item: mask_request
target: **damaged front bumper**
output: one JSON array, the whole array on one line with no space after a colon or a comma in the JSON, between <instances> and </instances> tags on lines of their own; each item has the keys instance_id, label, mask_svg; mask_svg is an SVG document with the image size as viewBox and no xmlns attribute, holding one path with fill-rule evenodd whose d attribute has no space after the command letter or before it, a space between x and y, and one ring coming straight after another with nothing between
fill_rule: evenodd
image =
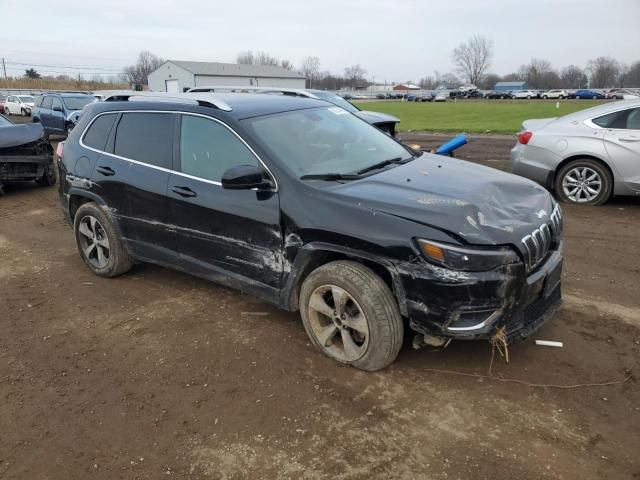
<instances>
[{"instance_id":1,"label":"damaged front bumper","mask_svg":"<svg viewBox=\"0 0 640 480\"><path fill-rule=\"evenodd\" d=\"M562 249L560 244L557 249L550 252L546 260L532 272L527 272L524 263L511 264L489 272L462 272L450 270L423 263L404 265L399 269L406 296L407 311L411 328L420 334L448 339L489 339L503 326L509 340L527 337L542 325L557 309L561 302Z\"/></svg>"}]
</instances>

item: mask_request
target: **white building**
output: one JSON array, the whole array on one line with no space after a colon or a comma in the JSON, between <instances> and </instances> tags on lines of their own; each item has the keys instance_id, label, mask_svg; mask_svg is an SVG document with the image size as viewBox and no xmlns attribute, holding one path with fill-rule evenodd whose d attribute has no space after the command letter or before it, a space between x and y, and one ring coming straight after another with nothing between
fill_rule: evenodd
<instances>
[{"instance_id":1,"label":"white building","mask_svg":"<svg viewBox=\"0 0 640 480\"><path fill-rule=\"evenodd\" d=\"M189 88L200 86L261 86L291 88L306 88L306 79L298 73L276 66L233 64L213 62L202 62L167 60L157 69L148 76L149 89L153 91L182 92Z\"/></svg>"}]
</instances>

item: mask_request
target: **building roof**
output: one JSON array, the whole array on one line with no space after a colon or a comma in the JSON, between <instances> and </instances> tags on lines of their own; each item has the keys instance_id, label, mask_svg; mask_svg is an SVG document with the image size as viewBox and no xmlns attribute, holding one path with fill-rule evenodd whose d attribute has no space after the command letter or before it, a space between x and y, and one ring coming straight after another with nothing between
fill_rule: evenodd
<instances>
[{"instance_id":1,"label":"building roof","mask_svg":"<svg viewBox=\"0 0 640 480\"><path fill-rule=\"evenodd\" d=\"M497 87L519 87L524 85L528 82L524 81L515 81L511 82L498 82L494 85Z\"/></svg>"},{"instance_id":2,"label":"building roof","mask_svg":"<svg viewBox=\"0 0 640 480\"><path fill-rule=\"evenodd\" d=\"M202 62L188 61L166 60L196 75L258 77L285 78L295 78L304 79L305 77L296 72L278 66L256 65L237 64L214 62Z\"/></svg>"}]
</instances>

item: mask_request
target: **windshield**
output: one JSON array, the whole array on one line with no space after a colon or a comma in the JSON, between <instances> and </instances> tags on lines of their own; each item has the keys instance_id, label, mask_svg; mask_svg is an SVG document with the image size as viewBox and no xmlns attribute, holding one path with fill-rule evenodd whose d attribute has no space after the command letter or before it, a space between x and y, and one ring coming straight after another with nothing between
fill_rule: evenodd
<instances>
[{"instance_id":1,"label":"windshield","mask_svg":"<svg viewBox=\"0 0 640 480\"><path fill-rule=\"evenodd\" d=\"M81 110L85 106L90 103L96 100L93 96L86 95L79 97L65 97L62 99L68 110Z\"/></svg>"},{"instance_id":2,"label":"windshield","mask_svg":"<svg viewBox=\"0 0 640 480\"><path fill-rule=\"evenodd\" d=\"M31 96L18 96L19 99L24 103L32 103L34 102L34 98Z\"/></svg>"},{"instance_id":3,"label":"windshield","mask_svg":"<svg viewBox=\"0 0 640 480\"><path fill-rule=\"evenodd\" d=\"M360 111L359 109L349 102L343 98L335 94L329 92L317 91L312 91L313 94L322 100L324 100L334 104L352 113Z\"/></svg>"},{"instance_id":4,"label":"windshield","mask_svg":"<svg viewBox=\"0 0 640 480\"><path fill-rule=\"evenodd\" d=\"M322 107L275 114L247 119L243 121L272 152L283 163L298 177L305 175L340 174L351 174L368 168L379 163L395 159L403 160L413 158L408 150L379 130L340 108L336 107Z\"/></svg>"},{"instance_id":5,"label":"windshield","mask_svg":"<svg viewBox=\"0 0 640 480\"><path fill-rule=\"evenodd\" d=\"M0 116L0 127L12 126L13 125L9 120L2 116Z\"/></svg>"}]
</instances>

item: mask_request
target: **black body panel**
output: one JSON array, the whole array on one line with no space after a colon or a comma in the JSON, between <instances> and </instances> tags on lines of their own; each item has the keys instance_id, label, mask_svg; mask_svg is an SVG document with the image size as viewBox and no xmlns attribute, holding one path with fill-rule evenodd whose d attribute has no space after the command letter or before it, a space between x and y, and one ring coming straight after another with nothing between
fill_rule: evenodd
<instances>
[{"instance_id":1,"label":"black body panel","mask_svg":"<svg viewBox=\"0 0 640 480\"><path fill-rule=\"evenodd\" d=\"M90 105L69 138L60 167L62 205L69 219L79 196L102 203L127 239L131 254L136 258L176 268L257 295L288 310L297 310L297 297L301 281L316 266L341 257L359 260L381 274L389 282L402 312L416 332L454 338L488 338L502 325L510 337L524 336L542 323L558 305L560 292L561 245L559 236L533 269L521 261L483 272L462 272L436 266L426 261L417 247L416 238L454 245L476 247L507 246L524 258L522 239L547 222L556 205L547 191L526 179L452 158L425 154L403 165L394 165L355 181L300 180L269 153L269 149L245 128L241 119L289 110L323 107L325 102L266 95L220 95L234 109L229 113L209 107L158 102L119 102ZM175 150L172 168L159 168L113 155L113 132L103 154L82 146L80 136L99 112L131 110L190 113L218 119L239 135L260 159L272 186L248 191L224 189L219 183L182 174Z\"/></svg>"}]
</instances>

